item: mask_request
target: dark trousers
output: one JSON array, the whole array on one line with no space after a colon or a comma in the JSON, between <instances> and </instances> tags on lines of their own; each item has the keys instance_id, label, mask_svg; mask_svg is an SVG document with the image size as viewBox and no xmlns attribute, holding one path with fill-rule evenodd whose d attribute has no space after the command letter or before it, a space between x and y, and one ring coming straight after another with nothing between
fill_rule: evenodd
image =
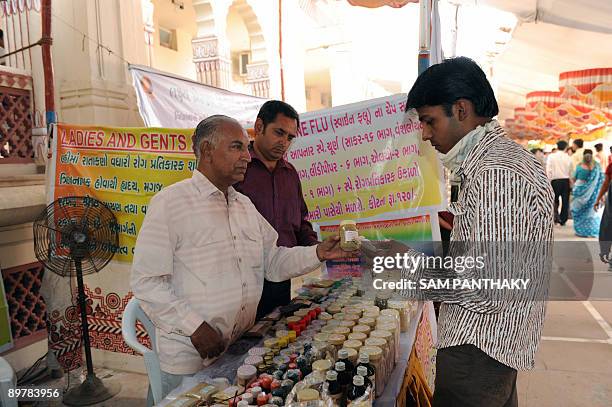
<instances>
[{"instance_id":1,"label":"dark trousers","mask_svg":"<svg viewBox=\"0 0 612 407\"><path fill-rule=\"evenodd\" d=\"M570 186L569 179L556 179L551 181L552 187L554 191L555 195L554 211L555 223L565 224L568 218L569 210ZM561 198L561 210L559 215L559 198Z\"/></svg>"},{"instance_id":2,"label":"dark trousers","mask_svg":"<svg viewBox=\"0 0 612 407\"><path fill-rule=\"evenodd\" d=\"M433 407L518 407L518 400L516 386L517 371L495 360L473 345L462 345L439 349L437 354L435 388L433 399Z\"/></svg>"}]
</instances>

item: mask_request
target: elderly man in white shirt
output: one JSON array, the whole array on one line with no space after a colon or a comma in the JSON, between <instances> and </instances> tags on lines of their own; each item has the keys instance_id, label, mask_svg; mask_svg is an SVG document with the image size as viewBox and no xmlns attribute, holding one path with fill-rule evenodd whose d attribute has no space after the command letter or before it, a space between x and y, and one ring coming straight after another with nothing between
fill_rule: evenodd
<instances>
[{"instance_id":1,"label":"elderly man in white shirt","mask_svg":"<svg viewBox=\"0 0 612 407\"><path fill-rule=\"evenodd\" d=\"M569 209L570 185L571 172L573 167L572 158L565 153L568 143L562 140L557 143L557 151L549 155L546 167L547 175L551 182L555 194L554 215L554 222L563 226L568 218ZM561 210L559 214L559 198L561 198Z\"/></svg>"},{"instance_id":2,"label":"elderly man in white shirt","mask_svg":"<svg viewBox=\"0 0 612 407\"><path fill-rule=\"evenodd\" d=\"M182 378L195 373L211 363L233 342L253 325L265 278L271 281L283 281L309 272L320 266L322 261L355 256L340 249L337 237L330 238L316 246L287 248L276 246L277 232L259 213L248 197L236 192L231 185L243 180L250 158L248 136L238 122L226 116L216 115L203 120L197 127L193 137L194 150L199 162L192 177L165 188L152 198L137 240L131 274L131 286L134 294L141 302L144 310L156 326L157 348L161 366L164 395L180 384Z\"/></svg>"}]
</instances>

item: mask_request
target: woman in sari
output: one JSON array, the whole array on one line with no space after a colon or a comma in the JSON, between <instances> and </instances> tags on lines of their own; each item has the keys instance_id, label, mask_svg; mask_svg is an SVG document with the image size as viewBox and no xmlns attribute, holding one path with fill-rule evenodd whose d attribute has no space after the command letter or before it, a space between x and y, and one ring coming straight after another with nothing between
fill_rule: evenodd
<instances>
[{"instance_id":1,"label":"woman in sari","mask_svg":"<svg viewBox=\"0 0 612 407\"><path fill-rule=\"evenodd\" d=\"M605 179L601 188L594 207L595 210L599 210L603 205L604 209L601 221L599 234L600 252L600 259L605 263L609 263L609 270L612 271L612 189L612 161L607 167L605 174Z\"/></svg>"},{"instance_id":2,"label":"woman in sari","mask_svg":"<svg viewBox=\"0 0 612 407\"><path fill-rule=\"evenodd\" d=\"M599 234L599 229L602 213L594 209L595 202L597 201L598 194L603 181L602 171L598 163L594 160L592 150L585 148L582 162L576 168L574 176L573 200L571 204L571 210L574 223L574 229L577 236L584 237L597 237Z\"/></svg>"}]
</instances>

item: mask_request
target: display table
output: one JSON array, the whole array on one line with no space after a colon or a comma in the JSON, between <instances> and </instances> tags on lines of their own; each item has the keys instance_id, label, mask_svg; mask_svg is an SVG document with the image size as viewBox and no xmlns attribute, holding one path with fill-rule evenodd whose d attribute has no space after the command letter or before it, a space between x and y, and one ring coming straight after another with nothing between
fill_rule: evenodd
<instances>
[{"instance_id":1,"label":"display table","mask_svg":"<svg viewBox=\"0 0 612 407\"><path fill-rule=\"evenodd\" d=\"M233 382L235 377L236 371L241 364L249 348L257 345L263 340L242 338L237 341L213 364L203 369L192 377L183 378L182 384L168 394L166 398L156 406L162 407L168 404L181 394L185 393L199 383L205 381L218 377L225 377ZM382 395L374 401L375 407L395 407L396 399L401 390L405 371L408 365L409 358L417 335L417 331L423 310L423 303L419 303L416 313L410 322L410 326L408 331L400 334L400 352L397 363L393 371Z\"/></svg>"}]
</instances>

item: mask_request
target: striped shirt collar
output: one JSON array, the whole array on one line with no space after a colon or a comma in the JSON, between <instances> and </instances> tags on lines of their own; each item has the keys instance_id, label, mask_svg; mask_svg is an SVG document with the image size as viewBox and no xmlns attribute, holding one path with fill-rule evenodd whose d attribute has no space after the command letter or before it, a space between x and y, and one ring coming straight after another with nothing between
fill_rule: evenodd
<instances>
[{"instance_id":1,"label":"striped shirt collar","mask_svg":"<svg viewBox=\"0 0 612 407\"><path fill-rule=\"evenodd\" d=\"M216 194L225 195L202 173L197 169L193 171L192 180L193 185L204 198L208 198ZM228 189L228 200L238 200L238 194L234 188L231 185Z\"/></svg>"},{"instance_id":2,"label":"striped shirt collar","mask_svg":"<svg viewBox=\"0 0 612 407\"><path fill-rule=\"evenodd\" d=\"M491 131L487 132L468 154L460 166L456 173L458 176L465 177L472 175L480 166L481 161L480 158L485 156L491 143L505 136L505 131L499 124Z\"/></svg>"}]
</instances>

